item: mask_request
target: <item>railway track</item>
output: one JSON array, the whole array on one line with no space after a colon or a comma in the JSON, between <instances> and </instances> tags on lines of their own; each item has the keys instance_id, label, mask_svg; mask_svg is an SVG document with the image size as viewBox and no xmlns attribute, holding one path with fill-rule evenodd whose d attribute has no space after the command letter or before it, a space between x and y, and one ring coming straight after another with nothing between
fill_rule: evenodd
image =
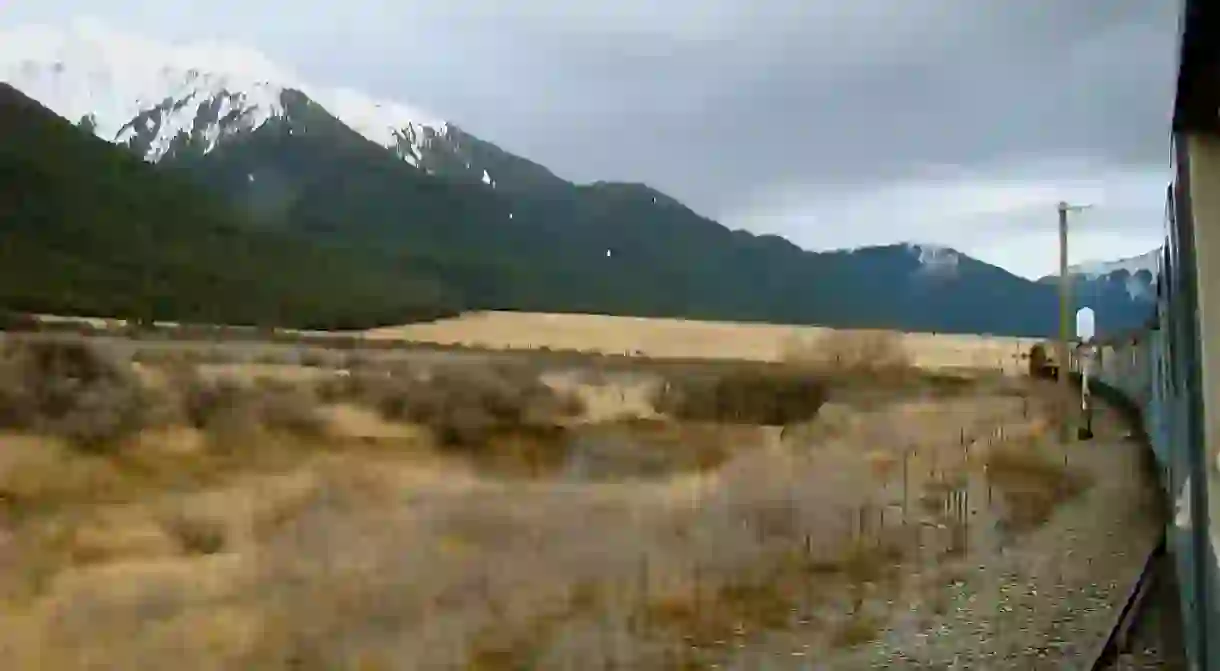
<instances>
[{"instance_id":1,"label":"railway track","mask_svg":"<svg viewBox=\"0 0 1220 671\"><path fill-rule=\"evenodd\" d=\"M1164 534L1149 554L1137 579L1131 586L1122 606L1117 612L1114 622L1107 636L1097 647L1095 651L1090 657L1092 661L1087 667L1091 671L1100 671L1120 668L1118 662L1120 654L1127 649L1131 639L1131 634L1139 621L1143 611L1142 607L1157 577L1157 569L1164 565L1157 561L1165 555L1166 540Z\"/></svg>"}]
</instances>

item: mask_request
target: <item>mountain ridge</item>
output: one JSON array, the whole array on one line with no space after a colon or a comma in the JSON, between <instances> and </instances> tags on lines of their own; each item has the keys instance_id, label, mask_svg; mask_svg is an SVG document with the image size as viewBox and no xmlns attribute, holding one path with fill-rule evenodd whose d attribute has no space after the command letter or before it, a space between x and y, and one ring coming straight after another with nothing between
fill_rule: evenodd
<instances>
[{"instance_id":1,"label":"mountain ridge","mask_svg":"<svg viewBox=\"0 0 1220 671\"><path fill-rule=\"evenodd\" d=\"M1090 261L1068 267L1073 293L1085 300L1109 292L1125 292L1134 303L1150 303L1156 300L1157 279L1164 247L1158 247L1142 254L1106 261ZM1057 284L1060 277L1056 274L1042 277L1037 282L1044 284Z\"/></svg>"},{"instance_id":2,"label":"mountain ridge","mask_svg":"<svg viewBox=\"0 0 1220 671\"><path fill-rule=\"evenodd\" d=\"M1155 276L1157 272L1163 251L1163 247L1159 246L1142 254L1110 260L1095 260L1069 266L1069 273L1096 277L1122 271L1135 275L1142 271L1146 271L1150 274Z\"/></svg>"},{"instance_id":3,"label":"mountain ridge","mask_svg":"<svg viewBox=\"0 0 1220 671\"><path fill-rule=\"evenodd\" d=\"M226 111L250 131L283 112L278 101L285 90L297 91L318 102L371 141L391 149L407 161L417 165L431 140L448 132L448 124L420 110L395 101L379 100L349 89L312 85L254 51L227 46L167 45L123 33L95 19L73 21L65 30L41 26L18 28L0 33L0 80L8 82L64 117L75 121L92 114L95 133L107 141L123 143L148 132L133 124L137 117L159 111L157 141L144 140L152 147L163 147L179 133L191 134L202 110L206 117L216 106L231 105ZM238 58L216 57L231 50L241 52ZM158 161L164 153L145 153L145 159ZM217 60L233 67L227 72L217 67ZM223 135L225 128L218 128L215 136Z\"/></svg>"},{"instance_id":4,"label":"mountain ridge","mask_svg":"<svg viewBox=\"0 0 1220 671\"><path fill-rule=\"evenodd\" d=\"M827 252L808 251L779 236L731 230L649 185L627 182L571 183L531 160L514 155L445 121L405 119L411 109L352 93L336 94L270 82L298 82L268 62L258 63L259 75L216 75L175 56L122 72L113 71L115 58L98 56L121 48L125 38L88 26L32 51L41 61L7 43L0 50L0 78L25 81L48 107L101 138L122 145L164 171L178 172L243 213L249 220L329 248L343 248L375 265L410 270L412 275L433 278L457 292L465 308L607 313L888 328L1039 335L1054 332L1055 291L942 245L909 243ZM1142 318L1144 305L1105 286L1098 326ZM75 52L97 56L83 71L67 60ZM317 100L328 96L343 103L337 108ZM125 76L135 81L126 88L116 83ZM131 119L120 116L143 104Z\"/></svg>"},{"instance_id":5,"label":"mountain ridge","mask_svg":"<svg viewBox=\"0 0 1220 671\"><path fill-rule=\"evenodd\" d=\"M17 311L127 318L138 320L162 319L260 325L338 328L454 314L438 285L362 257L278 231L261 230L232 213L226 203L206 196L198 187L93 136L7 84L0 81L0 124L7 133L0 149L0 216L6 224L0 232L0 308ZM385 286L397 286L398 293L385 292Z\"/></svg>"}]
</instances>

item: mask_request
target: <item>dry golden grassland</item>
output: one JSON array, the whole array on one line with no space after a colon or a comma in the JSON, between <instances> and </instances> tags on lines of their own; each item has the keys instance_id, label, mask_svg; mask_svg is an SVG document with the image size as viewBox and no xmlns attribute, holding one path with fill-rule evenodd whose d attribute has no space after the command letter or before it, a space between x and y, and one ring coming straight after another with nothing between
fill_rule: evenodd
<instances>
[{"instance_id":1,"label":"dry golden grassland","mask_svg":"<svg viewBox=\"0 0 1220 671\"><path fill-rule=\"evenodd\" d=\"M754 361L783 361L791 348L809 351L812 344L832 333L842 336L841 340L876 338L877 331L850 332L817 327L572 314L554 314L493 311L473 313L435 322L377 329L365 333L369 339L400 339L415 342L503 349L530 349L575 350L607 354L627 353L659 358L700 358ZM1027 352L1038 339L995 336L913 333L903 335L903 347L914 364L923 368L953 368L1000 369L1017 372L1024 370L1020 355Z\"/></svg>"},{"instance_id":2,"label":"dry golden grassland","mask_svg":"<svg viewBox=\"0 0 1220 671\"><path fill-rule=\"evenodd\" d=\"M858 655L881 640L937 628L956 608L950 592L964 569L1046 530L1062 510L1088 498L1104 460L1069 460L1045 439L1050 407L1034 382L988 372L951 376L923 371L901 335L823 333L802 342L787 329L771 336L722 336L733 357L769 359L772 364L598 366L596 360L556 367L526 356L491 359L336 355L337 367L193 361L176 349L140 356L84 339L7 339L0 360L0 657L13 669L671 669L796 667L806 659ZM636 349L658 357L718 352L715 338L654 330L629 338L608 327L592 348ZM497 329L499 348L523 342L528 327ZM539 338L531 346L568 347L567 340Z\"/></svg>"}]
</instances>

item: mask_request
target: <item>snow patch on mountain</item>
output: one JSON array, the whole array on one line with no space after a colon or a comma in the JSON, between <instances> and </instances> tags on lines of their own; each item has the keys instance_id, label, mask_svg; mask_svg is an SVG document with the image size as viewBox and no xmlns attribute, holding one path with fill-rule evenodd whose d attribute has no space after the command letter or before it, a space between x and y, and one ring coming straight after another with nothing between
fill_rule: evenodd
<instances>
[{"instance_id":1,"label":"snow patch on mountain","mask_svg":"<svg viewBox=\"0 0 1220 671\"><path fill-rule=\"evenodd\" d=\"M1069 267L1069 273L1081 275L1091 278L1096 278L1120 271L1125 271L1133 276L1142 271L1147 271L1152 275L1154 282L1158 271L1163 248L1159 247L1141 255L1110 261L1091 261L1075 265Z\"/></svg>"},{"instance_id":2,"label":"snow patch on mountain","mask_svg":"<svg viewBox=\"0 0 1220 671\"><path fill-rule=\"evenodd\" d=\"M206 153L214 149L221 138L256 129L272 119L286 116L280 88L260 83L252 85L243 92L231 93L227 86L218 89L210 87L192 91L179 98L168 98L151 109L142 112L122 126L111 140L133 147L142 140L147 144L142 153L147 160L156 161L164 157L179 137L198 137L202 143L201 150Z\"/></svg>"},{"instance_id":3,"label":"snow patch on mountain","mask_svg":"<svg viewBox=\"0 0 1220 671\"><path fill-rule=\"evenodd\" d=\"M412 164L418 166L423 157L423 152L435 137L447 135L448 124L405 104L375 99L357 91L345 88L323 88L301 83L292 86L319 104L346 125L370 140L385 147L398 150L400 156Z\"/></svg>"},{"instance_id":4,"label":"snow patch on mountain","mask_svg":"<svg viewBox=\"0 0 1220 671\"><path fill-rule=\"evenodd\" d=\"M1149 282L1144 282L1135 274L1129 274L1124 282L1124 287L1128 295L1133 299L1149 298L1155 296L1156 274L1153 275L1153 279Z\"/></svg>"},{"instance_id":5,"label":"snow patch on mountain","mask_svg":"<svg viewBox=\"0 0 1220 671\"><path fill-rule=\"evenodd\" d=\"M429 142L447 133L447 123L406 104L379 100L352 90L313 85L255 50L214 42L174 45L123 33L95 19L73 20L67 27L23 26L0 31L0 80L9 83L64 117L76 122L88 117L94 133L107 141L129 143L139 137L146 145L144 157L154 161L163 157L177 137L198 137L203 151L210 151L227 135L259 128L270 120L284 117L283 92L297 89L351 128L371 141L395 150L404 159L417 166Z\"/></svg>"},{"instance_id":6,"label":"snow patch on mountain","mask_svg":"<svg viewBox=\"0 0 1220 671\"><path fill-rule=\"evenodd\" d=\"M224 91L243 92L248 109L266 108L267 115L275 114L280 92L267 84L267 76L290 77L257 53L234 47L195 45L175 49L139 37L122 35L93 20L76 20L65 31L43 26L26 26L0 32L0 78L72 121L91 115L95 134L107 140L117 142L121 129L138 116L168 100L185 102L166 122L164 132L191 129L181 121L203 98ZM225 74L205 73L200 69L205 63L208 68L241 65Z\"/></svg>"},{"instance_id":7,"label":"snow patch on mountain","mask_svg":"<svg viewBox=\"0 0 1220 671\"><path fill-rule=\"evenodd\" d=\"M1070 266L1069 272L1088 284L1121 282L1123 289L1132 300L1149 300L1155 298L1162 252L1160 247L1140 255L1109 261L1092 261ZM1053 281L1056 276L1048 276L1045 281Z\"/></svg>"},{"instance_id":8,"label":"snow patch on mountain","mask_svg":"<svg viewBox=\"0 0 1220 671\"><path fill-rule=\"evenodd\" d=\"M943 275L952 275L956 273L960 258L960 254L955 250L946 246L933 244L908 242L904 243L907 249L917 256L922 270L932 274Z\"/></svg>"}]
</instances>

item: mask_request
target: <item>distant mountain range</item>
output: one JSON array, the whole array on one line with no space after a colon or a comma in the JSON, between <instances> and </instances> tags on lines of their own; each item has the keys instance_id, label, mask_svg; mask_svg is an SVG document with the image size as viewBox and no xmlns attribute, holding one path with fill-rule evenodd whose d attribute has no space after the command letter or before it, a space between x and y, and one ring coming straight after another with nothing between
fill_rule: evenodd
<instances>
[{"instance_id":1,"label":"distant mountain range","mask_svg":"<svg viewBox=\"0 0 1220 671\"><path fill-rule=\"evenodd\" d=\"M1155 300L1156 292L1156 279L1163 248L1158 248L1140 255L1107 262L1103 261L1080 264L1069 268L1069 272L1077 277L1077 283L1083 299L1099 292L1098 286L1120 286L1134 300Z\"/></svg>"},{"instance_id":2,"label":"distant mountain range","mask_svg":"<svg viewBox=\"0 0 1220 671\"><path fill-rule=\"evenodd\" d=\"M1097 261L1084 263L1069 267L1069 273L1072 278L1071 289L1073 300L1079 306L1091 306L1098 315L1100 330L1120 330L1125 327L1142 325L1137 321L1143 311L1150 317L1157 295L1156 281L1162 249L1158 248L1140 255L1111 261ZM1042 277L1038 283L1057 288L1059 279L1057 275ZM1120 321L1113 318L1116 314L1121 316Z\"/></svg>"},{"instance_id":3,"label":"distant mountain range","mask_svg":"<svg viewBox=\"0 0 1220 671\"><path fill-rule=\"evenodd\" d=\"M222 71L213 66L233 59L127 37L96 25L76 25L67 30L25 29L0 36L0 96L6 123L30 130L20 142L0 145L0 174L23 186L19 199L7 183L0 205L11 230L0 234L0 252L14 261L0 307L340 328L422 319L463 309L513 309L763 321L932 331L1035 335L1052 334L1057 322L1055 287L1044 280L1032 282L943 246L904 244L822 253L806 251L777 236L729 230L643 183L569 183L544 167L407 106L301 82L256 54L242 55L251 72ZM1100 330L1123 328L1144 321L1152 306L1142 265L1077 268L1077 300L1095 308Z\"/></svg>"}]
</instances>

